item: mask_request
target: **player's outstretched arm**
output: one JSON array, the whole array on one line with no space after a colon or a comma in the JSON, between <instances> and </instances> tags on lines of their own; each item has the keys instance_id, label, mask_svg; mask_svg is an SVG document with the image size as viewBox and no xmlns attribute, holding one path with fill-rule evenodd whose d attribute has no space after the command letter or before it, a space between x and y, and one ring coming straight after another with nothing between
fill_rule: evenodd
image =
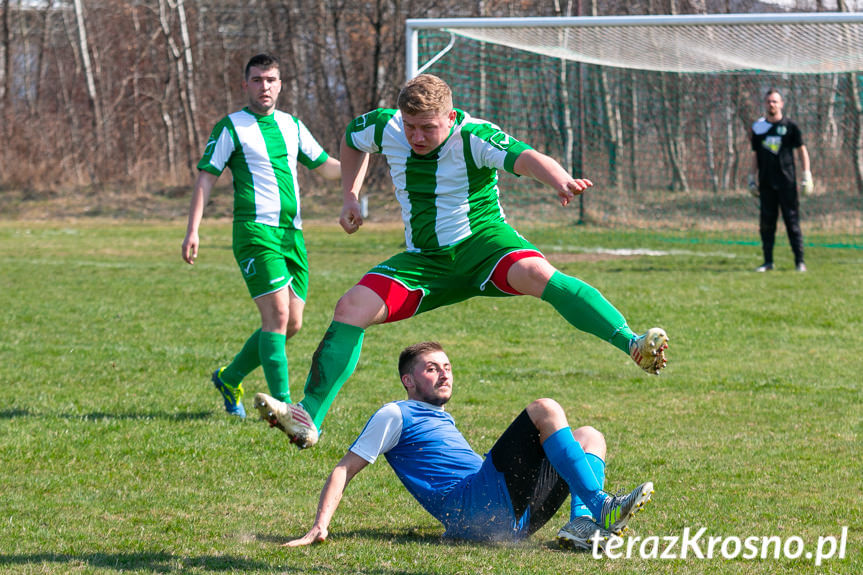
<instances>
[{"instance_id":1,"label":"player's outstretched arm","mask_svg":"<svg viewBox=\"0 0 863 575\"><path fill-rule=\"evenodd\" d=\"M186 235L182 244L181 252L183 260L189 264L193 264L197 256L199 244L199 236L198 232L204 209L208 202L211 193L218 176L202 170L200 171L196 180L190 206Z\"/></svg>"},{"instance_id":2,"label":"player's outstretched arm","mask_svg":"<svg viewBox=\"0 0 863 575\"><path fill-rule=\"evenodd\" d=\"M336 180L340 179L341 173L341 169L340 162L334 158L330 157L314 170L318 172L327 180Z\"/></svg>"},{"instance_id":3,"label":"player's outstretched arm","mask_svg":"<svg viewBox=\"0 0 863 575\"><path fill-rule=\"evenodd\" d=\"M315 520L313 526L303 537L286 542L283 546L290 547L306 546L326 540L328 533L328 526L340 502L346 487L356 474L369 464L366 460L349 451L339 462L329 476L322 490Z\"/></svg>"},{"instance_id":4,"label":"player's outstretched arm","mask_svg":"<svg viewBox=\"0 0 863 575\"><path fill-rule=\"evenodd\" d=\"M363 223L362 214L359 199L359 195L366 173L368 165L368 154L355 149L348 145L344 138L340 146L341 166L341 175L343 194L343 206L340 218L340 224L348 235L356 232Z\"/></svg>"},{"instance_id":5,"label":"player's outstretched arm","mask_svg":"<svg viewBox=\"0 0 863 575\"><path fill-rule=\"evenodd\" d=\"M582 193L593 184L589 179L573 178L555 159L531 149L521 153L515 161L514 169L517 174L531 177L553 188L557 193L560 202L564 207L576 196Z\"/></svg>"}]
</instances>

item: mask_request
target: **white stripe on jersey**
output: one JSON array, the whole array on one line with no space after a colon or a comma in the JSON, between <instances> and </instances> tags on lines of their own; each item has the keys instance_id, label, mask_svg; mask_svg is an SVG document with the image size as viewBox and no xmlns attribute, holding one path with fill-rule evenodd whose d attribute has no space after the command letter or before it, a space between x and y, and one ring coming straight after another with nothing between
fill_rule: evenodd
<instances>
[{"instance_id":1,"label":"white stripe on jersey","mask_svg":"<svg viewBox=\"0 0 863 575\"><path fill-rule=\"evenodd\" d=\"M292 141L298 142L298 153L301 151L310 155L311 151L301 147L302 143L297 124L290 115L275 110L274 116L282 134L285 139L285 144ZM289 151L287 156L292 179L297 213L293 220L293 226L297 229L302 229L301 209L299 189L300 189L297 173L297 156ZM310 136L307 141L310 140L315 141ZM311 156L315 158L318 156Z\"/></svg>"},{"instance_id":2,"label":"white stripe on jersey","mask_svg":"<svg viewBox=\"0 0 863 575\"><path fill-rule=\"evenodd\" d=\"M411 149L404 135L401 114L396 114L388 123L382 134L381 150L387 150L386 157L395 191L395 195L401 207L401 213L405 229L405 235L407 251L418 251L412 243L411 212L412 207L406 187L406 163L411 154ZM375 126L371 125L361 132L354 134L354 140L357 141L356 136L362 135L366 149L377 151L374 145L374 138Z\"/></svg>"},{"instance_id":3,"label":"white stripe on jersey","mask_svg":"<svg viewBox=\"0 0 863 575\"><path fill-rule=\"evenodd\" d=\"M467 216L470 207L468 199L470 190L462 139L457 126L454 132L445 143L439 153L441 159L438 164L437 178L437 189L446 192L437 194L435 202L439 214L446 214L445 218L439 216L434 227L441 246L451 245L471 235L470 222Z\"/></svg>"},{"instance_id":4,"label":"white stripe on jersey","mask_svg":"<svg viewBox=\"0 0 863 575\"><path fill-rule=\"evenodd\" d=\"M229 129L225 126L214 144L215 147L210 159L209 163L221 172L225 169L227 162L234 151L234 143Z\"/></svg>"},{"instance_id":5,"label":"white stripe on jersey","mask_svg":"<svg viewBox=\"0 0 863 575\"><path fill-rule=\"evenodd\" d=\"M254 116L244 111L239 111L229 115L239 139L243 146L243 155L252 178L255 192L256 222L271 226L278 227L281 208L278 183L266 149L266 143Z\"/></svg>"}]
</instances>

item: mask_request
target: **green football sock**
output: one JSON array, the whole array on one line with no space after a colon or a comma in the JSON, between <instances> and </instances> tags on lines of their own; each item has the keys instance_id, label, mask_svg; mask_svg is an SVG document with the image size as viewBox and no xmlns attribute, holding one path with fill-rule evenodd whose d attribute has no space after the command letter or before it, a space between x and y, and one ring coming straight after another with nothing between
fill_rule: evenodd
<instances>
[{"instance_id":1,"label":"green football sock","mask_svg":"<svg viewBox=\"0 0 863 575\"><path fill-rule=\"evenodd\" d=\"M542 294L542 299L548 302L572 325L578 329L594 335L610 343L628 354L630 340L635 337L621 313L594 288L578 279L556 271L550 279Z\"/></svg>"},{"instance_id":2,"label":"green football sock","mask_svg":"<svg viewBox=\"0 0 863 575\"><path fill-rule=\"evenodd\" d=\"M288 373L288 362L285 350L286 334L262 331L259 340L259 351L261 363L271 396L281 401L290 402L290 397Z\"/></svg>"},{"instance_id":3,"label":"green football sock","mask_svg":"<svg viewBox=\"0 0 863 575\"><path fill-rule=\"evenodd\" d=\"M220 376L221 380L227 384L235 387L241 383L245 377L260 365L259 340L261 331L259 328L250 336L239 353L237 354L229 365L225 367Z\"/></svg>"},{"instance_id":4,"label":"green football sock","mask_svg":"<svg viewBox=\"0 0 863 575\"><path fill-rule=\"evenodd\" d=\"M313 356L311 368L304 389L305 397L300 401L319 429L333 401L344 383L354 371L360 356L365 329L333 320Z\"/></svg>"}]
</instances>

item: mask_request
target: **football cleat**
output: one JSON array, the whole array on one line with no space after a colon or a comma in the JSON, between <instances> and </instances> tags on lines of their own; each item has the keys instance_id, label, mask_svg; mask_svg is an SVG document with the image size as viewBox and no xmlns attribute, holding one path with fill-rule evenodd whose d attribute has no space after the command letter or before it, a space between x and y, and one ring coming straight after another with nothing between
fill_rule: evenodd
<instances>
[{"instance_id":1,"label":"football cleat","mask_svg":"<svg viewBox=\"0 0 863 575\"><path fill-rule=\"evenodd\" d=\"M801 262L796 264L796 271L799 272L806 272L807 270L805 263Z\"/></svg>"},{"instance_id":2,"label":"football cleat","mask_svg":"<svg viewBox=\"0 0 863 575\"><path fill-rule=\"evenodd\" d=\"M634 514L640 511L649 500L654 491L652 482L646 482L640 485L627 495L622 496L614 495L609 495L603 503L601 514L597 524L604 529L616 535L620 535L627 527L628 522Z\"/></svg>"},{"instance_id":3,"label":"football cleat","mask_svg":"<svg viewBox=\"0 0 863 575\"><path fill-rule=\"evenodd\" d=\"M772 263L765 263L755 269L755 271L760 273L764 272L771 271L775 268L774 267Z\"/></svg>"},{"instance_id":4,"label":"football cleat","mask_svg":"<svg viewBox=\"0 0 863 575\"><path fill-rule=\"evenodd\" d=\"M303 449L311 447L317 443L319 435L316 427L307 411L301 405L283 402L263 393L256 393L254 400L254 404L263 420L267 421L270 425L283 431L298 448Z\"/></svg>"},{"instance_id":5,"label":"football cleat","mask_svg":"<svg viewBox=\"0 0 863 575\"><path fill-rule=\"evenodd\" d=\"M225 409L228 414L242 418L246 418L246 414L242 399L244 391L241 383L234 387L224 382L220 377L225 367L223 367L214 371L211 378L214 385L223 397Z\"/></svg>"},{"instance_id":6,"label":"football cleat","mask_svg":"<svg viewBox=\"0 0 863 575\"><path fill-rule=\"evenodd\" d=\"M665 355L665 351L668 347L668 337L665 331L659 327L655 327L650 329L644 334L635 338L630 341L629 352L632 359L644 370L651 374L658 375L667 363L667 359Z\"/></svg>"},{"instance_id":7,"label":"football cleat","mask_svg":"<svg viewBox=\"0 0 863 575\"><path fill-rule=\"evenodd\" d=\"M594 541L597 540L597 547L604 551L606 545L610 538L618 536L608 530L604 529L595 522L592 517L585 515L572 519L561 528L557 535L557 540L560 546L571 549L590 550L594 549Z\"/></svg>"}]
</instances>

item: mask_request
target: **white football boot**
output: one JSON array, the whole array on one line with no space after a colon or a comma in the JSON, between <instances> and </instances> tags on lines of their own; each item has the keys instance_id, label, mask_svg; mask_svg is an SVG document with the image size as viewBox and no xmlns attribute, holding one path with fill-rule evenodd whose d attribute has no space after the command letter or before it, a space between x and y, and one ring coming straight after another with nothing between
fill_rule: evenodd
<instances>
[{"instance_id":1,"label":"white football boot","mask_svg":"<svg viewBox=\"0 0 863 575\"><path fill-rule=\"evenodd\" d=\"M281 430L289 437L291 442L295 444L301 449L312 447L317 443L319 436L318 431L311 417L301 405L283 402L263 393L257 393L254 398L254 404L263 420L267 421L271 427L275 427Z\"/></svg>"},{"instance_id":2,"label":"white football boot","mask_svg":"<svg viewBox=\"0 0 863 575\"><path fill-rule=\"evenodd\" d=\"M594 549L594 540L598 549L604 551L607 543L610 539L618 536L610 531L603 528L594 521L592 517L588 516L579 516L569 521L558 531L557 538L558 544L562 547L572 549L587 550L589 551Z\"/></svg>"},{"instance_id":3,"label":"white football boot","mask_svg":"<svg viewBox=\"0 0 863 575\"><path fill-rule=\"evenodd\" d=\"M649 501L654 491L652 482L645 482L637 487L630 493L622 496L616 495L608 497L603 504L600 517L597 522L598 526L609 531L614 534L619 535L627 529L627 525L632 516L643 509L645 504Z\"/></svg>"},{"instance_id":4,"label":"white football boot","mask_svg":"<svg viewBox=\"0 0 863 575\"><path fill-rule=\"evenodd\" d=\"M631 340L629 347L629 352L632 359L644 370L651 374L658 375L662 369L666 366L667 362L665 355L665 351L668 347L668 337L666 333L662 328L655 327L650 329L645 333Z\"/></svg>"}]
</instances>

